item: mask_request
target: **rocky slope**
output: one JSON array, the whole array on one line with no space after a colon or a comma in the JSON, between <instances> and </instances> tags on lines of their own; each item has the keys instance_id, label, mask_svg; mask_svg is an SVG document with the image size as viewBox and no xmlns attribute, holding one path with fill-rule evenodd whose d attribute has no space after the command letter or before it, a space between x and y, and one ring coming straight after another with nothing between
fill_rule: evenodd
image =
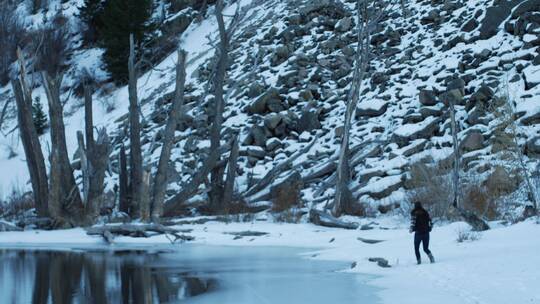
<instances>
[{"instance_id":1,"label":"rocky slope","mask_svg":"<svg viewBox=\"0 0 540 304\"><path fill-rule=\"evenodd\" d=\"M450 98L455 102L465 179L496 189L503 195L513 194L517 203L524 203L522 172L516 169L516 159L507 155L515 140L525 152L524 161L528 172L535 171L540 153L540 55L540 1L469 0L465 1L417 1L410 1L404 13L397 0L377 25L371 38L371 57L352 130L351 144L353 180L352 188L363 213L375 214L395 208L408 197L412 187L410 170L413 163L422 162L443 167L450 162L453 153L448 102ZM228 80L223 142L228 142L237 131L241 140L237 192L250 194L246 199L252 204L279 200L280 193L302 189L299 198L304 206L322 208L331 200L347 95L351 84L356 38L355 1L246 0L237 2L247 9L234 36ZM213 43L217 38L217 27L211 12L206 20L191 23L181 37L181 46L189 52L187 101L182 121L178 126L168 193L172 195L186 183L201 164L209 148L208 127L212 114L212 97L207 83L213 68ZM155 144L166 121L166 115L174 87L174 55L170 55L154 69L141 77L139 90L143 104L145 156L146 162L157 162L160 146ZM127 89L104 85L100 90L95 107L99 124L105 125L114 136L115 147L126 140ZM17 171L21 183L25 178L24 155L14 133L8 133L16 123L12 121L3 126L2 143L11 147L19 155L8 159L7 151L1 155L1 164ZM71 152L76 152L75 130L82 129L80 100L71 96L66 109L70 115L67 122ZM85 65L93 66L100 73L99 49L77 49L72 59L71 73ZM270 186L256 193L248 190L272 169L289 161L287 168ZM117 156L114 150L108 180L109 190L116 182ZM517 128L502 128L513 113L517 120ZM1 88L2 103L10 97L10 87ZM13 178L5 176L2 180L5 188ZM505 108L504 97L509 97L511 107ZM233 4L227 10L231 15L237 5ZM44 95L38 86L33 94ZM192 201L205 201L203 194Z\"/></svg>"}]
</instances>

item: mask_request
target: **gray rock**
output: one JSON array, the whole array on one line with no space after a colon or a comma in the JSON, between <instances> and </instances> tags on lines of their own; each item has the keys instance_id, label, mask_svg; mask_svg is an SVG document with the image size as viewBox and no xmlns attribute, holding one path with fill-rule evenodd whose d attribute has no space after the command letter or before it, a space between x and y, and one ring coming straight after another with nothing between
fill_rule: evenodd
<instances>
[{"instance_id":1,"label":"gray rock","mask_svg":"<svg viewBox=\"0 0 540 304\"><path fill-rule=\"evenodd\" d=\"M490 175L484 183L490 192L495 194L502 195L508 194L516 191L519 186L519 181L517 178L513 178L503 167L497 166Z\"/></svg>"},{"instance_id":2,"label":"gray rock","mask_svg":"<svg viewBox=\"0 0 540 304\"><path fill-rule=\"evenodd\" d=\"M287 46L283 45L276 47L275 52L279 59L284 60L288 59L290 55L289 49Z\"/></svg>"},{"instance_id":3,"label":"gray rock","mask_svg":"<svg viewBox=\"0 0 540 304\"><path fill-rule=\"evenodd\" d=\"M473 102L480 102L484 103L492 99L494 95L493 91L490 87L485 84L484 84L474 93L473 93L470 99Z\"/></svg>"},{"instance_id":4,"label":"gray rock","mask_svg":"<svg viewBox=\"0 0 540 304\"><path fill-rule=\"evenodd\" d=\"M371 83L375 85L377 85L385 83L389 80L389 76L382 72L375 72L371 77Z\"/></svg>"},{"instance_id":5,"label":"gray rock","mask_svg":"<svg viewBox=\"0 0 540 304\"><path fill-rule=\"evenodd\" d=\"M319 120L319 111L310 109L308 110L304 110L296 125L296 128L299 133L306 131L308 132L315 129L319 129L321 128L321 124Z\"/></svg>"},{"instance_id":6,"label":"gray rock","mask_svg":"<svg viewBox=\"0 0 540 304\"><path fill-rule=\"evenodd\" d=\"M277 149L282 147L282 143L279 139L275 138L270 138L272 139L267 140L266 145L266 150L269 151L273 151Z\"/></svg>"},{"instance_id":7,"label":"gray rock","mask_svg":"<svg viewBox=\"0 0 540 304\"><path fill-rule=\"evenodd\" d=\"M532 157L539 157L540 155L540 136L536 136L529 140L526 145L526 149L525 152L527 156Z\"/></svg>"},{"instance_id":8,"label":"gray rock","mask_svg":"<svg viewBox=\"0 0 540 304\"><path fill-rule=\"evenodd\" d=\"M480 131L476 130L472 130L466 134L464 139L461 141L460 145L460 149L461 151L466 153L467 152L478 150L484 148L484 139L483 135Z\"/></svg>"},{"instance_id":9,"label":"gray rock","mask_svg":"<svg viewBox=\"0 0 540 304\"><path fill-rule=\"evenodd\" d=\"M271 130L274 130L282 120L282 116L279 114L275 113L271 113L267 115L266 115L264 119L264 123L267 128Z\"/></svg>"},{"instance_id":10,"label":"gray rock","mask_svg":"<svg viewBox=\"0 0 540 304\"><path fill-rule=\"evenodd\" d=\"M389 264L388 260L385 259L380 257L372 257L367 260L371 262L376 262L379 267L386 268L390 268L391 266Z\"/></svg>"},{"instance_id":11,"label":"gray rock","mask_svg":"<svg viewBox=\"0 0 540 304\"><path fill-rule=\"evenodd\" d=\"M432 119L429 123L425 124L422 128L418 128L418 127L410 124L402 126L408 131L406 132L394 132L392 137L394 142L395 142L401 147L408 145L410 141L417 139L429 139L438 131L439 127L440 119L436 118L437 119ZM409 131L406 129L415 129L415 131Z\"/></svg>"},{"instance_id":12,"label":"gray rock","mask_svg":"<svg viewBox=\"0 0 540 304\"><path fill-rule=\"evenodd\" d=\"M507 19L512 11L513 7L517 5L520 1L513 0L511 1L499 1L497 5L487 8L486 13L484 18L481 22L481 25L479 29L480 33L479 38L482 39L488 39L492 37L497 34L499 27L503 21Z\"/></svg>"},{"instance_id":13,"label":"gray rock","mask_svg":"<svg viewBox=\"0 0 540 304\"><path fill-rule=\"evenodd\" d=\"M432 106L436 105L438 101L435 92L431 90L421 90L419 94L419 100L422 105L427 106Z\"/></svg>"},{"instance_id":14,"label":"gray rock","mask_svg":"<svg viewBox=\"0 0 540 304\"><path fill-rule=\"evenodd\" d=\"M255 125L254 127L253 125L250 131L250 136L252 139L254 145L264 147L267 139L265 131L263 127Z\"/></svg>"},{"instance_id":15,"label":"gray rock","mask_svg":"<svg viewBox=\"0 0 540 304\"><path fill-rule=\"evenodd\" d=\"M256 82L253 82L249 87L247 94L248 97L250 98L254 98L260 95L264 92L264 87L260 84Z\"/></svg>"},{"instance_id":16,"label":"gray rock","mask_svg":"<svg viewBox=\"0 0 540 304\"><path fill-rule=\"evenodd\" d=\"M263 149L259 147L255 146L252 146L247 148L247 155L258 159L264 159L266 155L266 151Z\"/></svg>"},{"instance_id":17,"label":"gray rock","mask_svg":"<svg viewBox=\"0 0 540 304\"><path fill-rule=\"evenodd\" d=\"M385 104L382 104L378 107L358 107L356 110L356 116L357 118L362 117L375 117L379 116L383 114L387 111L388 105L388 103L383 103Z\"/></svg>"},{"instance_id":18,"label":"gray rock","mask_svg":"<svg viewBox=\"0 0 540 304\"><path fill-rule=\"evenodd\" d=\"M346 17L342 19L337 22L335 29L340 32L346 32L350 30L352 26L352 18L350 17Z\"/></svg>"},{"instance_id":19,"label":"gray rock","mask_svg":"<svg viewBox=\"0 0 540 304\"><path fill-rule=\"evenodd\" d=\"M350 15L348 9L340 2L333 0L320 0L316 1L309 1L305 2L305 5L301 6L298 10L300 14L304 17L312 13L319 13L325 15L329 15L342 18L342 17Z\"/></svg>"},{"instance_id":20,"label":"gray rock","mask_svg":"<svg viewBox=\"0 0 540 304\"><path fill-rule=\"evenodd\" d=\"M471 19L465 23L461 29L461 31L466 32L471 32L478 27L479 24L476 20L476 18L473 18Z\"/></svg>"},{"instance_id":21,"label":"gray rock","mask_svg":"<svg viewBox=\"0 0 540 304\"><path fill-rule=\"evenodd\" d=\"M266 111L270 103L276 103L276 101L280 103L281 103L281 98L277 89L273 88L271 88L265 93L251 104L247 106L247 112L251 114L264 114Z\"/></svg>"},{"instance_id":22,"label":"gray rock","mask_svg":"<svg viewBox=\"0 0 540 304\"><path fill-rule=\"evenodd\" d=\"M267 108L270 112L278 113L284 110L286 110L286 104L280 99L269 99L266 104Z\"/></svg>"}]
</instances>

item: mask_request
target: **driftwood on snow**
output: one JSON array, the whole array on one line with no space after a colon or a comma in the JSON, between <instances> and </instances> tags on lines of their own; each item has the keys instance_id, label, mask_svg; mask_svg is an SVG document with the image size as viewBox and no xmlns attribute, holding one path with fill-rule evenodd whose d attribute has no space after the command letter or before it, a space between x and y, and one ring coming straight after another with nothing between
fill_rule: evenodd
<instances>
[{"instance_id":1,"label":"driftwood on snow","mask_svg":"<svg viewBox=\"0 0 540 304\"><path fill-rule=\"evenodd\" d=\"M347 222L340 220L325 212L312 209L309 214L309 221L316 225L327 227L336 228L340 228L353 230L358 228L360 224L351 222Z\"/></svg>"}]
</instances>

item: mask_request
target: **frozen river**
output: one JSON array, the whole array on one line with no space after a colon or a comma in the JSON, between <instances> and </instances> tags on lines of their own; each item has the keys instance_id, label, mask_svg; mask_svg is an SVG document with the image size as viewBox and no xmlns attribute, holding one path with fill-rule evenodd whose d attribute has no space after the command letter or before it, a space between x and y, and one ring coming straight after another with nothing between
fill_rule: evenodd
<instances>
[{"instance_id":1,"label":"frozen river","mask_svg":"<svg viewBox=\"0 0 540 304\"><path fill-rule=\"evenodd\" d=\"M183 245L179 247L156 247L151 249L139 250L117 248L113 251L94 248L59 250L0 249L0 303L193 303L210 304L300 303L319 304L359 303L363 304L378 303L374 288L367 285L368 276L335 272L349 267L349 263L321 261L302 258L300 254L306 250L278 247L232 247L193 245Z\"/></svg>"}]
</instances>

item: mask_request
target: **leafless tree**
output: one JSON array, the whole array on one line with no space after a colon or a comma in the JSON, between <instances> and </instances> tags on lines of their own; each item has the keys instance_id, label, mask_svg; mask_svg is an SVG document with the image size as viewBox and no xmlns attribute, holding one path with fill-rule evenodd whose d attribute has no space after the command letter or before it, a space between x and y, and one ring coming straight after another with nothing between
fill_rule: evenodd
<instances>
[{"instance_id":1,"label":"leafless tree","mask_svg":"<svg viewBox=\"0 0 540 304\"><path fill-rule=\"evenodd\" d=\"M97 140L94 139L94 130L92 104L92 92L89 84L85 81L84 88L85 112L85 130L86 144L84 140L83 133L79 131L77 134L78 139L82 173L83 177L83 190L86 215L90 221L94 220L98 214L103 202L105 170L106 172L110 151L110 144L109 137L105 128L98 129L98 133Z\"/></svg>"},{"instance_id":2,"label":"leafless tree","mask_svg":"<svg viewBox=\"0 0 540 304\"><path fill-rule=\"evenodd\" d=\"M184 102L184 91L186 76L185 66L186 62L186 52L182 50L178 50L178 58L176 66L176 79L175 96L171 106L167 123L164 131L162 143L162 148L159 161L158 166L154 180L153 191L152 213L152 217L155 221L160 218L163 212L163 204L168 181L167 177L171 151L173 145L174 135L178 122Z\"/></svg>"},{"instance_id":3,"label":"leafless tree","mask_svg":"<svg viewBox=\"0 0 540 304\"><path fill-rule=\"evenodd\" d=\"M537 194L534 188L534 184L531 177L531 173L527 166L525 156L524 149L519 142L518 116L515 110L514 101L510 93L508 83L506 83L497 102L491 104L491 111L501 123L499 127L502 132L501 136L507 137L506 139L508 151L511 155L511 159L515 160L517 164L517 168L525 182L527 195L528 200L533 204L534 211L537 212L538 208L538 201Z\"/></svg>"},{"instance_id":4,"label":"leafless tree","mask_svg":"<svg viewBox=\"0 0 540 304\"><path fill-rule=\"evenodd\" d=\"M350 130L352 123L352 118L357 105L365 72L369 62L370 46L369 40L373 25L377 23L383 15L386 8L384 7L377 16L370 16L368 9L369 3L374 3L374 1L359 1L357 3L357 49L355 55L355 68L353 72L353 78L347 99L347 106L345 114L344 128L337 169L337 175L336 188L332 213L336 217L350 209L352 201L352 194L349 188L350 179L349 154Z\"/></svg>"},{"instance_id":5,"label":"leafless tree","mask_svg":"<svg viewBox=\"0 0 540 304\"><path fill-rule=\"evenodd\" d=\"M65 127L63 119L63 105L60 98L61 86L63 77L62 73L52 76L45 71L41 72L44 89L48 98L51 141L50 166L50 185L49 198L51 215L57 220L68 223L72 226L77 226L85 223L84 214L84 208L79 189L75 181L67 149L65 133Z\"/></svg>"},{"instance_id":6,"label":"leafless tree","mask_svg":"<svg viewBox=\"0 0 540 304\"><path fill-rule=\"evenodd\" d=\"M459 132L457 123L455 117L455 101L452 94L445 94L447 103L448 103L449 107L451 123L451 131L453 140L454 158L452 175L453 193L452 208L458 211L457 212L466 222L472 226L473 230L480 231L488 230L489 226L486 222L478 217L474 212L464 209L462 205L459 202L461 192L460 177L460 169L461 157L459 149L458 132Z\"/></svg>"},{"instance_id":7,"label":"leafless tree","mask_svg":"<svg viewBox=\"0 0 540 304\"><path fill-rule=\"evenodd\" d=\"M134 39L133 35L130 35L130 47L128 63L128 68L129 80L128 84L129 100L129 112L130 134L130 188L131 192L130 203L130 211L134 217L139 217L141 205L143 204L142 199L143 173L143 165L141 145L140 107L138 99L137 86L140 62L136 61Z\"/></svg>"},{"instance_id":8,"label":"leafless tree","mask_svg":"<svg viewBox=\"0 0 540 304\"><path fill-rule=\"evenodd\" d=\"M127 214L130 214L130 200L129 179L129 175L127 167L127 158L125 148L122 143L120 150L119 161L119 210Z\"/></svg>"},{"instance_id":9,"label":"leafless tree","mask_svg":"<svg viewBox=\"0 0 540 304\"><path fill-rule=\"evenodd\" d=\"M17 80L12 80L12 85L17 105L18 123L20 136L23 144L30 176L35 204L39 216L48 216L48 200L49 196L48 185L48 181L44 158L36 129L32 117L32 98L31 91L26 81L26 70L22 52L19 48L17 52L19 59L19 65L20 75Z\"/></svg>"},{"instance_id":10,"label":"leafless tree","mask_svg":"<svg viewBox=\"0 0 540 304\"><path fill-rule=\"evenodd\" d=\"M36 55L35 62L35 68L38 70L47 72L48 75L59 75L65 68L65 64L68 54L68 32L65 26L58 27L52 24L46 26L38 31L37 35L34 36L38 38L34 42L33 41Z\"/></svg>"}]
</instances>

